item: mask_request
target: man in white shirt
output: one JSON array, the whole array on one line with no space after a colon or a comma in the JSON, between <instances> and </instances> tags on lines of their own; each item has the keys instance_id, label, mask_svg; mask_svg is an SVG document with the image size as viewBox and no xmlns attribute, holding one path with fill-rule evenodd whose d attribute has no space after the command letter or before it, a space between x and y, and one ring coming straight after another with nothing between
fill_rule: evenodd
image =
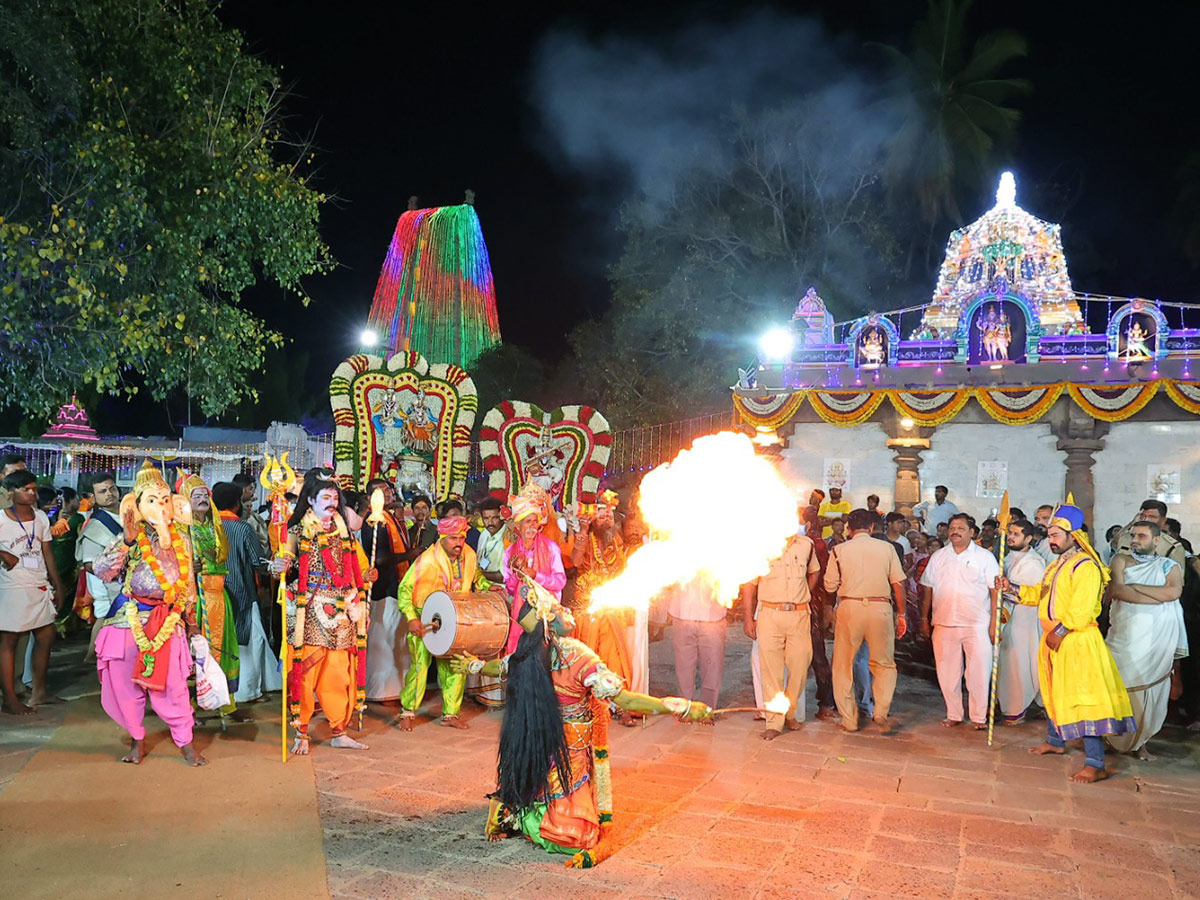
<instances>
[{"instance_id":1,"label":"man in white shirt","mask_svg":"<svg viewBox=\"0 0 1200 900\"><path fill-rule=\"evenodd\" d=\"M976 729L986 728L995 605L997 600L996 580L999 575L999 564L990 553L972 542L969 516L959 513L949 519L949 545L933 554L921 579L923 632L928 635L932 624L932 640L939 684L946 704L946 718L941 723L949 728L963 721L962 687L966 656L965 678L969 699L969 715Z\"/></svg>"},{"instance_id":2,"label":"man in white shirt","mask_svg":"<svg viewBox=\"0 0 1200 900\"><path fill-rule=\"evenodd\" d=\"M480 501L477 506L484 527L480 532L476 549L477 563L480 571L494 584L502 583L503 579L500 573L500 563L505 550L504 535L504 521L501 514L502 503L497 499L489 496Z\"/></svg>"},{"instance_id":3,"label":"man in white shirt","mask_svg":"<svg viewBox=\"0 0 1200 900\"><path fill-rule=\"evenodd\" d=\"M716 708L723 675L727 629L726 622L727 609L716 601L708 584L698 582L670 589L668 609L671 617L679 696L685 699L695 699L697 668L700 676L700 699L710 707Z\"/></svg>"},{"instance_id":4,"label":"man in white shirt","mask_svg":"<svg viewBox=\"0 0 1200 900\"><path fill-rule=\"evenodd\" d=\"M954 503L947 501L948 489L945 485L937 485L935 489L935 503L931 505L927 500L918 504L913 512L923 517L925 533L932 535L937 535L937 526L941 523L948 523L952 516L956 515L960 512Z\"/></svg>"},{"instance_id":5,"label":"man in white shirt","mask_svg":"<svg viewBox=\"0 0 1200 900\"><path fill-rule=\"evenodd\" d=\"M91 643L84 660L93 660L96 637L103 622L108 616L110 605L123 589L120 581L105 582L93 573L92 564L115 538L124 533L120 520L120 493L113 472L101 472L92 477L92 488L94 505L86 522L81 526L77 540L75 554L78 567L86 571L87 591L92 600L92 607L95 620L92 630Z\"/></svg>"},{"instance_id":6,"label":"man in white shirt","mask_svg":"<svg viewBox=\"0 0 1200 900\"><path fill-rule=\"evenodd\" d=\"M1038 654L1043 633L1040 623L1036 598L1031 604L1016 591L1003 595L1003 608L1007 615L1007 623L1003 626L998 648L999 658L997 700L1005 725L1016 725L1023 722L1031 702L1040 702ZM1004 575L1014 587L1041 585L1046 563L1033 548L1035 526L1024 519L1010 522L1006 538L1007 546Z\"/></svg>"}]
</instances>

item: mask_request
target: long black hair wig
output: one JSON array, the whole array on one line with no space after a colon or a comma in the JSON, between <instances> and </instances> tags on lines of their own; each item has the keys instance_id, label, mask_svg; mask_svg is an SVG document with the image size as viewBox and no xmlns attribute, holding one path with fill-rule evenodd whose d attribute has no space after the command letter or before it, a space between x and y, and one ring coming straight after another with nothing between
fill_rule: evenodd
<instances>
[{"instance_id":1,"label":"long black hair wig","mask_svg":"<svg viewBox=\"0 0 1200 900\"><path fill-rule=\"evenodd\" d=\"M570 768L558 700L551 677L551 658L543 621L539 621L535 629L521 635L516 649L508 660L507 699L500 737L498 763L499 799L513 809L521 812L542 799L552 767L556 769L564 791L570 791ZM521 617L528 611L528 604L522 604Z\"/></svg>"},{"instance_id":2,"label":"long black hair wig","mask_svg":"<svg viewBox=\"0 0 1200 900\"><path fill-rule=\"evenodd\" d=\"M336 479L334 470L327 467L314 467L306 473L303 482L295 507L288 521L288 528L297 526L311 507L312 502L320 491L326 489L335 489L338 493L338 510L344 517L345 507L345 497Z\"/></svg>"}]
</instances>

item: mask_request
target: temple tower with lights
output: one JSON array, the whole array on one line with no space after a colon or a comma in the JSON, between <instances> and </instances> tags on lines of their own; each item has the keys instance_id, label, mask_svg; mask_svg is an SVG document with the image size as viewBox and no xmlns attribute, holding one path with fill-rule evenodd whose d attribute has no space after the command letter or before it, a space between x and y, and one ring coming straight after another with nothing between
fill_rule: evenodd
<instances>
[{"instance_id":1,"label":"temple tower with lights","mask_svg":"<svg viewBox=\"0 0 1200 900\"><path fill-rule=\"evenodd\" d=\"M388 351L385 356L404 350L415 351L431 362L453 364L467 370L485 349L501 342L495 291L488 253L473 203L475 195L469 190L463 205L417 209L416 198L410 199L409 208L399 218L380 274L368 318L368 332L376 342L371 352Z\"/></svg>"},{"instance_id":2,"label":"temple tower with lights","mask_svg":"<svg viewBox=\"0 0 1200 900\"><path fill-rule=\"evenodd\" d=\"M1042 334L1049 335L1083 332L1084 324L1067 269L1059 225L1041 220L1017 206L1015 178L1007 171L1001 175L994 206L971 224L950 234L933 298L913 339L935 339L953 334L959 328L960 318L991 297L1027 305Z\"/></svg>"}]
</instances>

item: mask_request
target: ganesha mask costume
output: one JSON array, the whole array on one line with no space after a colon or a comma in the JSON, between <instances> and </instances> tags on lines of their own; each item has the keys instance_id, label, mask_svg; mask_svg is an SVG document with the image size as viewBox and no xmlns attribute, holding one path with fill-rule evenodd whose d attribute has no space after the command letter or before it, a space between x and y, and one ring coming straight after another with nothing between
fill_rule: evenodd
<instances>
[{"instance_id":1,"label":"ganesha mask costume","mask_svg":"<svg viewBox=\"0 0 1200 900\"><path fill-rule=\"evenodd\" d=\"M121 588L97 637L96 654L103 710L138 743L145 738L144 717L147 700L158 717L168 725L174 744L185 749L192 743L193 717L187 682L192 663L184 627L195 628L196 591L187 537L175 519L186 519L188 511L175 509L176 502L160 472L148 460L137 474L133 490L122 502L122 518L136 524L135 538L127 540L124 534L112 541L93 564L93 572L104 582L119 582ZM139 750L129 761L140 762Z\"/></svg>"}]
</instances>

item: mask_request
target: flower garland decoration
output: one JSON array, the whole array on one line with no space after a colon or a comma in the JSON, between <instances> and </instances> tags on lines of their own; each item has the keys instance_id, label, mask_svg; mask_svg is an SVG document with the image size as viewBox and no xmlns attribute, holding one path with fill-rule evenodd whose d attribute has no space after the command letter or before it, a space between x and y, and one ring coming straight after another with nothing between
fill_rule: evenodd
<instances>
[{"instance_id":1,"label":"flower garland decoration","mask_svg":"<svg viewBox=\"0 0 1200 900\"><path fill-rule=\"evenodd\" d=\"M974 393L974 397L979 404L993 419L1004 424L1015 426L1034 423L1050 410L1062 394L1066 386L1061 384L1044 387L1018 390L978 389Z\"/></svg>"},{"instance_id":2,"label":"flower garland decoration","mask_svg":"<svg viewBox=\"0 0 1200 900\"><path fill-rule=\"evenodd\" d=\"M825 422L842 427L859 425L868 420L875 412L886 396L885 392L864 391L850 392L814 391L809 392L808 397L810 404L819 417Z\"/></svg>"},{"instance_id":3,"label":"flower garland decoration","mask_svg":"<svg viewBox=\"0 0 1200 900\"><path fill-rule=\"evenodd\" d=\"M179 573L179 580L172 582L167 578L161 564L154 553L144 523L138 532L136 541L141 559L150 569L163 593L163 604L169 607L170 611L153 639L147 637L139 617L136 602L126 603L124 607L126 621L142 657L145 678L153 673L156 654L173 634L181 619L187 596L179 597L178 584L188 584L191 576L190 556L185 553L181 561L178 549L181 538L175 524L171 522L169 529L172 540L172 551Z\"/></svg>"},{"instance_id":4,"label":"flower garland decoration","mask_svg":"<svg viewBox=\"0 0 1200 900\"><path fill-rule=\"evenodd\" d=\"M969 399L972 393L970 389L920 392L888 391L887 395L894 409L903 416L907 416L924 426L936 426L949 421L958 415Z\"/></svg>"},{"instance_id":5,"label":"flower garland decoration","mask_svg":"<svg viewBox=\"0 0 1200 900\"><path fill-rule=\"evenodd\" d=\"M1195 415L1200 415L1200 383L1168 380L1163 383L1164 387L1169 398L1182 409Z\"/></svg>"},{"instance_id":6,"label":"flower garland decoration","mask_svg":"<svg viewBox=\"0 0 1200 900\"><path fill-rule=\"evenodd\" d=\"M1122 421L1134 415L1146 406L1156 393L1160 384L1156 381L1112 388L1092 387L1067 384L1067 390L1077 405L1095 419L1107 422L1115 422Z\"/></svg>"}]
</instances>

